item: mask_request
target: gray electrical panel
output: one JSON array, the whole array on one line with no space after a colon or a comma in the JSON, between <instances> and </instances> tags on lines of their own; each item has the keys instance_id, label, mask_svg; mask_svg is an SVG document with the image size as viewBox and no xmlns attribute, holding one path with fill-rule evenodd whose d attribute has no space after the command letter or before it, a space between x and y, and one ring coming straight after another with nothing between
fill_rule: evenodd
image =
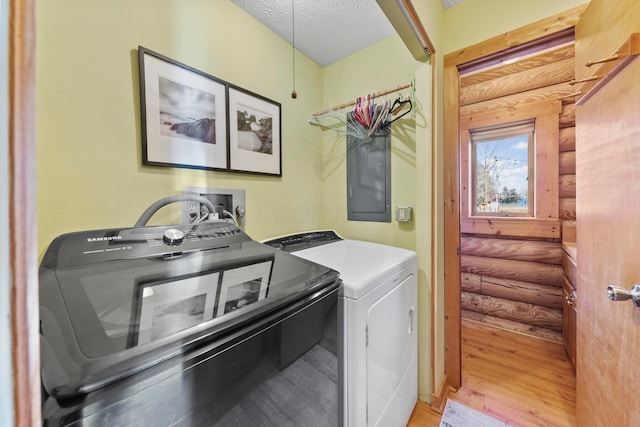
<instances>
[{"instance_id":1,"label":"gray electrical panel","mask_svg":"<svg viewBox=\"0 0 640 427\"><path fill-rule=\"evenodd\" d=\"M374 135L362 137L347 135L347 200L348 220L380 222L391 222L391 144L390 125L378 130ZM347 120L353 120L350 114Z\"/></svg>"}]
</instances>

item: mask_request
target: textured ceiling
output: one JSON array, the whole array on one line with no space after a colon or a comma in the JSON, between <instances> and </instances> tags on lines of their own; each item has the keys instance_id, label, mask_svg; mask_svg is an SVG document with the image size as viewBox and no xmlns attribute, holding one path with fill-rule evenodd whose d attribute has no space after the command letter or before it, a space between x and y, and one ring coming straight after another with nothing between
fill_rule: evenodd
<instances>
[{"instance_id":1,"label":"textured ceiling","mask_svg":"<svg viewBox=\"0 0 640 427\"><path fill-rule=\"evenodd\" d=\"M325 66L397 33L380 8L375 0L231 0L236 4L285 40L292 45L292 13L294 9L295 27L295 47L320 65ZM443 7L447 8L463 0L442 0Z\"/></svg>"},{"instance_id":2,"label":"textured ceiling","mask_svg":"<svg viewBox=\"0 0 640 427\"><path fill-rule=\"evenodd\" d=\"M295 6L295 47L320 65L325 66L396 33L393 27L374 0L231 0L236 4L265 25L289 43L292 44L292 1Z\"/></svg>"}]
</instances>

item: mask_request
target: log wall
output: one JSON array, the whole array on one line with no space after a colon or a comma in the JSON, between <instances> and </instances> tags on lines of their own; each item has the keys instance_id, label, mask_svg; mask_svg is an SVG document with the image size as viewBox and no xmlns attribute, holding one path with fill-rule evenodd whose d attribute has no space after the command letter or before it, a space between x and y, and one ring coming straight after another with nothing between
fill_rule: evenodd
<instances>
[{"instance_id":1,"label":"log wall","mask_svg":"<svg viewBox=\"0 0 640 427\"><path fill-rule=\"evenodd\" d=\"M560 205L559 218L563 221L576 221L576 166L575 143L575 98L565 98L563 101L563 108L560 116L559 167L559 193L560 197L559 204Z\"/></svg>"},{"instance_id":2,"label":"log wall","mask_svg":"<svg viewBox=\"0 0 640 427\"><path fill-rule=\"evenodd\" d=\"M514 64L497 66L460 76L460 108L461 120L472 120L477 116L516 110L521 106L548 99L560 100L562 104L557 138L558 162L557 222L526 224L527 220L513 221L506 225L495 225L489 220L474 218L462 218L461 235L461 299L462 317L557 342L562 342L562 294L563 277L561 235L557 224L573 223L576 218L575 100L571 95L575 91L571 83L574 78L574 44L569 43L519 61Z\"/></svg>"}]
</instances>

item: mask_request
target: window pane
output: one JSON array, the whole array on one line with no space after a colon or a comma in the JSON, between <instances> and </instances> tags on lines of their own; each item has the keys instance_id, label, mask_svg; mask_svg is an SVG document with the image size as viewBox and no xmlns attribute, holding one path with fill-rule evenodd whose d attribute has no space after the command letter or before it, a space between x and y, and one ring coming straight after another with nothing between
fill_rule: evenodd
<instances>
[{"instance_id":1,"label":"window pane","mask_svg":"<svg viewBox=\"0 0 640 427\"><path fill-rule=\"evenodd\" d=\"M533 179L530 175L530 155L534 132L530 130L523 132L521 125L509 135L509 129L501 128L499 132L489 132L485 130L481 133L472 134L472 148L473 152L472 175L475 185L475 192L473 202L473 214L478 215L511 216L532 216L530 196Z\"/></svg>"}]
</instances>

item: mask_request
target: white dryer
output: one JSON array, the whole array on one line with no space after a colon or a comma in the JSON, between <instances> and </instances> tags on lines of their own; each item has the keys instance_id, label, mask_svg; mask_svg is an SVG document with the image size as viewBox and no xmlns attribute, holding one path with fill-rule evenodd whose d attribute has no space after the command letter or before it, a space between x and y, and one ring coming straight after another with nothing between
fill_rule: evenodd
<instances>
[{"instance_id":1,"label":"white dryer","mask_svg":"<svg viewBox=\"0 0 640 427\"><path fill-rule=\"evenodd\" d=\"M400 248L369 242L343 239L332 230L308 232L281 237L262 242L338 271L343 282L339 300L343 315L343 415L344 425L350 427L373 426L395 427L406 426L417 400L417 257L415 252Z\"/></svg>"}]
</instances>

